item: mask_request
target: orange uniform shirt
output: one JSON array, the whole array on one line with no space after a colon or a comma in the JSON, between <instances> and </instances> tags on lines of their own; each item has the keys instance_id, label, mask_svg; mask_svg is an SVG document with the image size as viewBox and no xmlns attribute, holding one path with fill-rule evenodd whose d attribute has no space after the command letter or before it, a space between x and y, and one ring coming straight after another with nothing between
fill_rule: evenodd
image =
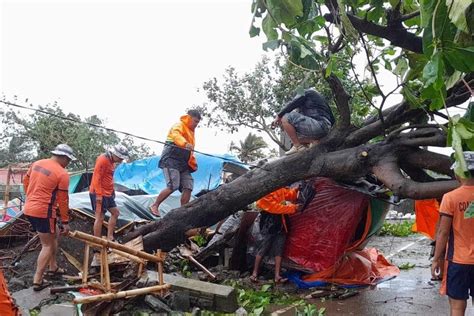
<instances>
[{"instance_id":1,"label":"orange uniform shirt","mask_svg":"<svg viewBox=\"0 0 474 316\"><path fill-rule=\"evenodd\" d=\"M293 203L296 202L298 190L297 189L281 188L267 195L260 199L256 202L256 206L266 212L273 214L281 214L282 223L285 231L288 232L288 228L286 224L285 214L294 214L297 209L297 205Z\"/></svg>"},{"instance_id":2,"label":"orange uniform shirt","mask_svg":"<svg viewBox=\"0 0 474 316\"><path fill-rule=\"evenodd\" d=\"M96 160L89 192L94 193L98 196L112 196L114 189L114 183L113 178L115 166L113 162L111 157L106 154L101 154Z\"/></svg>"},{"instance_id":3,"label":"orange uniform shirt","mask_svg":"<svg viewBox=\"0 0 474 316\"><path fill-rule=\"evenodd\" d=\"M26 175L23 183L26 194L26 201L24 209L24 214L30 216L42 218L56 218L56 209L59 205L61 219L63 223L67 223L69 218L68 213L69 209L68 202L69 176L66 170L57 162L52 159L43 159L32 164Z\"/></svg>"},{"instance_id":4,"label":"orange uniform shirt","mask_svg":"<svg viewBox=\"0 0 474 316\"><path fill-rule=\"evenodd\" d=\"M474 264L474 186L468 186L464 185L444 195L440 208L440 214L452 217L452 226L450 234L448 238L447 259L459 264Z\"/></svg>"}]
</instances>

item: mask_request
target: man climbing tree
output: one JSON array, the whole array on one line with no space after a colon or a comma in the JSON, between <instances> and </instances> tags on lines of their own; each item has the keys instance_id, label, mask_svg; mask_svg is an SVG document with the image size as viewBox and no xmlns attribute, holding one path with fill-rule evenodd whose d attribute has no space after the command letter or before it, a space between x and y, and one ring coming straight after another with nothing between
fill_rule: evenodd
<instances>
[{"instance_id":1,"label":"man climbing tree","mask_svg":"<svg viewBox=\"0 0 474 316\"><path fill-rule=\"evenodd\" d=\"M455 173L466 172L466 165L462 155L463 149L474 150L474 114L469 110L464 117L452 115L452 107L463 105L471 96L474 85L474 43L471 36L473 29L473 4L430 0L423 3L363 0L353 3L330 0L325 2L293 0L267 1L255 0L252 5L253 17L250 36L258 36L261 28L268 39L262 46L266 49L281 49L287 61L304 71L296 91L302 94L307 85L305 72L325 79L337 107L336 124L320 144L311 148L266 164L172 212L160 222L144 226L127 236L144 235L144 247L149 251L159 248L166 250L183 241L185 231L191 228L211 225L276 189L302 179L318 176L347 181L356 180L372 174L397 196L418 199L438 197L460 185L450 167L452 162L449 157L430 151L425 148L452 146L459 163ZM356 126L352 118L354 108L340 69L352 69L352 81L357 83L367 102L376 114L363 119ZM365 86L361 72L357 70L354 60L364 58L367 66L365 71L370 74L369 84ZM446 175L452 179L438 181L432 178L427 170ZM385 68L394 75L381 81L380 71ZM389 80L395 83L393 87L386 87ZM395 93L403 96L403 100L394 97Z\"/></svg>"}]
</instances>

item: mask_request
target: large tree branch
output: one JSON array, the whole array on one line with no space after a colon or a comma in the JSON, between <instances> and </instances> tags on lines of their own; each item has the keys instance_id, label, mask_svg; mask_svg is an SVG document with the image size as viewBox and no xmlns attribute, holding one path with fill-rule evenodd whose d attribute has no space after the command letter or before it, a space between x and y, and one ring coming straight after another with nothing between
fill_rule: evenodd
<instances>
[{"instance_id":1,"label":"large tree branch","mask_svg":"<svg viewBox=\"0 0 474 316\"><path fill-rule=\"evenodd\" d=\"M453 170L451 168L452 162L449 156L448 156L423 149L415 149L411 147L400 150L397 155L404 158L403 159L399 158L403 163L412 167L423 169L431 170L438 173L447 175L453 178L454 176Z\"/></svg>"},{"instance_id":2,"label":"large tree branch","mask_svg":"<svg viewBox=\"0 0 474 316\"><path fill-rule=\"evenodd\" d=\"M336 75L332 74L325 79L328 83L335 97L335 101L340 115L340 119L338 123L339 128L344 129L350 125L351 113L349 105L350 96L349 95L344 88L339 78Z\"/></svg>"},{"instance_id":3,"label":"large tree branch","mask_svg":"<svg viewBox=\"0 0 474 316\"><path fill-rule=\"evenodd\" d=\"M419 129L406 133L399 134L393 137L393 143L402 145L414 147L423 146L436 146L440 147L445 146L446 142L446 136L445 132L438 128L432 127Z\"/></svg>"},{"instance_id":4,"label":"large tree branch","mask_svg":"<svg viewBox=\"0 0 474 316\"><path fill-rule=\"evenodd\" d=\"M460 183L456 180L450 180L424 183L416 182L403 176L397 163L393 161L388 160L381 162L372 168L373 171L377 178L385 184L394 194L405 197L416 199L438 198L444 194L458 187Z\"/></svg>"},{"instance_id":5,"label":"large tree branch","mask_svg":"<svg viewBox=\"0 0 474 316\"><path fill-rule=\"evenodd\" d=\"M382 26L360 18L348 13L347 15L352 24L357 31L383 38L389 40L392 45L420 54L423 54L422 39L414 34L409 32L404 27ZM329 13L324 15L324 17L328 22L335 23L337 22L334 15Z\"/></svg>"}]
</instances>

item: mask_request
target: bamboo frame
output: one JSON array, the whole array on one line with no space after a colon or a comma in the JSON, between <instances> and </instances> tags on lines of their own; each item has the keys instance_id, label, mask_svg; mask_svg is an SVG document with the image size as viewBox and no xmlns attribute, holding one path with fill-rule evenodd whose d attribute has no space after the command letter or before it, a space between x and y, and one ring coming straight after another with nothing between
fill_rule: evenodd
<instances>
[{"instance_id":1,"label":"bamboo frame","mask_svg":"<svg viewBox=\"0 0 474 316\"><path fill-rule=\"evenodd\" d=\"M79 231L72 231L74 232L69 232L69 236L73 238L88 242L109 248L116 249L143 259L154 262L163 262L165 258L165 255L162 251L160 257L158 257L143 251L132 249L124 245L118 243L112 242L108 240L99 238Z\"/></svg>"},{"instance_id":2,"label":"bamboo frame","mask_svg":"<svg viewBox=\"0 0 474 316\"><path fill-rule=\"evenodd\" d=\"M87 297L75 298L72 303L78 304L82 304L95 302L100 301L108 301L121 298L126 298L134 296L140 295L166 290L172 286L169 284L163 284L165 285L160 285L130 290L126 291L122 291L115 293L109 293L92 296Z\"/></svg>"},{"instance_id":3,"label":"bamboo frame","mask_svg":"<svg viewBox=\"0 0 474 316\"><path fill-rule=\"evenodd\" d=\"M79 231L69 232L70 237L83 241L85 244L84 255L84 259L82 267L82 285L92 286L87 283L89 264L89 252L91 247L100 248L101 252L100 272L101 282L99 285L108 293L75 299L72 301L76 304L110 300L129 297L158 291L160 295L164 295L171 285L164 283L163 272L163 264L166 254L159 250L153 255L113 242L108 241L105 237L99 238ZM110 280L110 276L107 250L108 248L119 255L139 263L138 270L138 277L144 272L145 260L155 262L157 266L157 279L160 285L127 291L123 291L115 293L112 292L112 284Z\"/></svg>"}]
</instances>

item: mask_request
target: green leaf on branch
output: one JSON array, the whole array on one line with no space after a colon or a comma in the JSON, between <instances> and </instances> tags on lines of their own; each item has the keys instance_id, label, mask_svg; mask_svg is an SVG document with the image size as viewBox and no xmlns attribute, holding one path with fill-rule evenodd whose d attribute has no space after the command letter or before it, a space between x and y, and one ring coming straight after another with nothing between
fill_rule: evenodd
<instances>
[{"instance_id":1,"label":"green leaf on branch","mask_svg":"<svg viewBox=\"0 0 474 316\"><path fill-rule=\"evenodd\" d=\"M421 25L424 28L428 28L430 25L431 19L437 0L422 0L420 1L420 5ZM440 0L438 0L438 1L442 1Z\"/></svg>"},{"instance_id":2,"label":"green leaf on branch","mask_svg":"<svg viewBox=\"0 0 474 316\"><path fill-rule=\"evenodd\" d=\"M271 16L267 14L263 20L262 23L262 27L264 32L267 37L268 40L270 41L278 39L278 33L275 29L277 26L275 22Z\"/></svg>"},{"instance_id":3,"label":"green leaf on branch","mask_svg":"<svg viewBox=\"0 0 474 316\"><path fill-rule=\"evenodd\" d=\"M294 26L297 22L296 17L303 17L303 5L301 0L267 0L267 6L268 10L272 13L272 15L276 20L277 24L278 22L284 23L288 28Z\"/></svg>"},{"instance_id":4,"label":"green leaf on branch","mask_svg":"<svg viewBox=\"0 0 474 316\"><path fill-rule=\"evenodd\" d=\"M412 108L421 108L422 106L422 105L418 99L407 85L402 89L402 93L407 102L409 103Z\"/></svg>"},{"instance_id":5,"label":"green leaf on branch","mask_svg":"<svg viewBox=\"0 0 474 316\"><path fill-rule=\"evenodd\" d=\"M458 47L453 45L447 47L444 49L445 53L443 55L448 62L449 62L451 66L458 70L462 72L470 72L474 71L474 47Z\"/></svg>"},{"instance_id":6,"label":"green leaf on branch","mask_svg":"<svg viewBox=\"0 0 474 316\"><path fill-rule=\"evenodd\" d=\"M395 70L394 68L393 73L403 78L409 68L407 60L403 57L399 57L397 60Z\"/></svg>"},{"instance_id":7,"label":"green leaf on branch","mask_svg":"<svg viewBox=\"0 0 474 316\"><path fill-rule=\"evenodd\" d=\"M331 75L334 64L334 54L330 59L326 68L325 72L325 76L326 78L330 76Z\"/></svg>"},{"instance_id":8,"label":"green leaf on branch","mask_svg":"<svg viewBox=\"0 0 474 316\"><path fill-rule=\"evenodd\" d=\"M462 144L462 140L460 135L458 131L457 124L454 124L451 128L452 146L454 150L454 154L456 162L456 165L454 171L457 175L464 178L465 174L468 170L467 165L464 158Z\"/></svg>"},{"instance_id":9,"label":"green leaf on branch","mask_svg":"<svg viewBox=\"0 0 474 316\"><path fill-rule=\"evenodd\" d=\"M473 4L472 0L446 0L446 4L449 9L449 17L453 24L458 28L464 32L469 33L466 16L468 12L468 8Z\"/></svg>"},{"instance_id":10,"label":"green leaf on branch","mask_svg":"<svg viewBox=\"0 0 474 316\"><path fill-rule=\"evenodd\" d=\"M433 56L431 60L426 64L423 70L423 78L425 82L425 88L432 85L434 89L439 91L444 84L443 78L444 70L444 65L441 52L437 51Z\"/></svg>"},{"instance_id":11,"label":"green leaf on branch","mask_svg":"<svg viewBox=\"0 0 474 316\"><path fill-rule=\"evenodd\" d=\"M254 37L259 35L260 33L260 28L256 27L252 24L250 28L249 33L250 37Z\"/></svg>"},{"instance_id":12,"label":"green leaf on branch","mask_svg":"<svg viewBox=\"0 0 474 316\"><path fill-rule=\"evenodd\" d=\"M280 40L270 40L272 41L268 41L262 44L262 48L266 51L268 51L268 49L274 50L278 48L280 44Z\"/></svg>"}]
</instances>

